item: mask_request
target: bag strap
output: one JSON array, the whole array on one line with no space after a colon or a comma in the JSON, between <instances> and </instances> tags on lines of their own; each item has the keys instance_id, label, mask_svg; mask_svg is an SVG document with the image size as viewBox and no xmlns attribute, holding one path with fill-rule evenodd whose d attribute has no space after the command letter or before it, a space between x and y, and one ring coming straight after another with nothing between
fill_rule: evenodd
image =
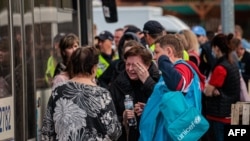
<instances>
[{"instance_id":1,"label":"bag strap","mask_svg":"<svg viewBox=\"0 0 250 141\"><path fill-rule=\"evenodd\" d=\"M190 94L193 98L194 102L196 108L201 112L202 107L201 102L201 91L198 93L197 89L197 85L198 85L198 89L201 90L200 86L200 80L197 73L187 62L183 60L181 60L177 61L174 65L181 64L183 64L187 66L192 72L194 76L191 82L188 87L188 89L193 89L194 91L194 93L191 93L189 90L185 96L186 101L187 99L187 98Z\"/></svg>"}]
</instances>

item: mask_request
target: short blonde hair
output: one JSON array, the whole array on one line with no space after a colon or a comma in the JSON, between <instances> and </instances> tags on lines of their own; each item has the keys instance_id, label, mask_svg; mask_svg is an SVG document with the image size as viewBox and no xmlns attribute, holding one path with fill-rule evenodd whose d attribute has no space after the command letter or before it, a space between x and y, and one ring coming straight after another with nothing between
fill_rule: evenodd
<instances>
[{"instance_id":1,"label":"short blonde hair","mask_svg":"<svg viewBox=\"0 0 250 141\"><path fill-rule=\"evenodd\" d=\"M166 35L165 35L160 38L158 38L155 42L155 44L159 43L161 48L165 48L166 46L170 46L174 51L174 56L179 58L183 58L183 49L184 51L183 38L178 34L168 34Z\"/></svg>"},{"instance_id":2,"label":"short blonde hair","mask_svg":"<svg viewBox=\"0 0 250 141\"><path fill-rule=\"evenodd\" d=\"M186 51L190 51L193 50L197 53L199 53L199 43L197 38L195 34L190 30L183 30L182 33L184 36L187 42L187 46L186 47L184 46Z\"/></svg>"}]
</instances>

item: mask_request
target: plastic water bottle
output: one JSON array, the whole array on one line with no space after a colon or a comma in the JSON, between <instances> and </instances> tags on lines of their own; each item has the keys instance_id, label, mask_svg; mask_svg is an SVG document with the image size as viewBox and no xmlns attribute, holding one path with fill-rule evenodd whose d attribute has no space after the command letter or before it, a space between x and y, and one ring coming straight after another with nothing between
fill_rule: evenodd
<instances>
[{"instance_id":1,"label":"plastic water bottle","mask_svg":"<svg viewBox=\"0 0 250 141\"><path fill-rule=\"evenodd\" d=\"M133 98L129 95L125 95L124 106L125 104L125 109L130 110L134 110ZM134 117L129 119L128 120L128 125L131 126L136 126L137 124L136 118Z\"/></svg>"}]
</instances>

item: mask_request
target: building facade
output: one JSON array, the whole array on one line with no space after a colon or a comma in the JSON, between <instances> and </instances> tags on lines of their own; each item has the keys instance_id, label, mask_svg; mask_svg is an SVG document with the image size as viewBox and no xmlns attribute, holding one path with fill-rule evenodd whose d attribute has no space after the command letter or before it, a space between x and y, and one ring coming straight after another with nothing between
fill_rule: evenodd
<instances>
[{"instance_id":1,"label":"building facade","mask_svg":"<svg viewBox=\"0 0 250 141\"><path fill-rule=\"evenodd\" d=\"M161 8L164 10L164 14L174 15L180 18L181 19L191 27L198 24L204 26L207 30L211 31L216 32L218 27L221 23L221 0L116 0L118 6L144 6L146 5L163 7ZM235 24L237 24L241 26L244 30L244 37L250 40L250 28L248 25L250 24L250 20L249 16L250 12L250 1L248 0L234 0L235 22Z\"/></svg>"}]
</instances>

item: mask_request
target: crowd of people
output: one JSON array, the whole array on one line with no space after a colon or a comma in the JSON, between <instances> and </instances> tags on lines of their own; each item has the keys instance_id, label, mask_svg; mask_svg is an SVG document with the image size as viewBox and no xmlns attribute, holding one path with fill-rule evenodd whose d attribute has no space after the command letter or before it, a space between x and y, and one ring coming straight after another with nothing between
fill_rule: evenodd
<instances>
[{"instance_id":1,"label":"crowd of people","mask_svg":"<svg viewBox=\"0 0 250 141\"><path fill-rule=\"evenodd\" d=\"M240 96L242 84L240 79L243 78L245 88L250 77L250 55L247 44L249 44L246 40L242 38L242 30L237 24L235 27L235 33L225 34L221 32L211 34L203 27L198 25L174 34L169 32L157 21L151 20L144 23L143 30L133 25L126 25L115 30L114 34L106 30L94 37L95 41L94 45L79 47L79 39L75 34L71 33L62 36L59 34L55 39L55 48L60 50L61 61L56 60L55 55L51 56L48 61L48 68L45 76L48 83L52 88L52 92L43 121L41 132L42 140L102 140L135 141L156 140L158 139L173 140L168 137L162 137L161 133L168 132L163 128L159 128L160 113L159 104L162 100L161 97L164 93L172 91L180 91L187 100L189 105L196 108L209 122L209 130L198 140L205 141L224 141L224 127L230 124L231 105L240 100ZM134 109L125 109L124 103L125 95L130 95L133 99ZM136 118L137 125L129 126L128 121L132 118ZM152 122L146 119L149 116L154 117ZM156 96L158 101L152 101ZM196 96L196 101L192 98Z\"/></svg>"}]
</instances>

